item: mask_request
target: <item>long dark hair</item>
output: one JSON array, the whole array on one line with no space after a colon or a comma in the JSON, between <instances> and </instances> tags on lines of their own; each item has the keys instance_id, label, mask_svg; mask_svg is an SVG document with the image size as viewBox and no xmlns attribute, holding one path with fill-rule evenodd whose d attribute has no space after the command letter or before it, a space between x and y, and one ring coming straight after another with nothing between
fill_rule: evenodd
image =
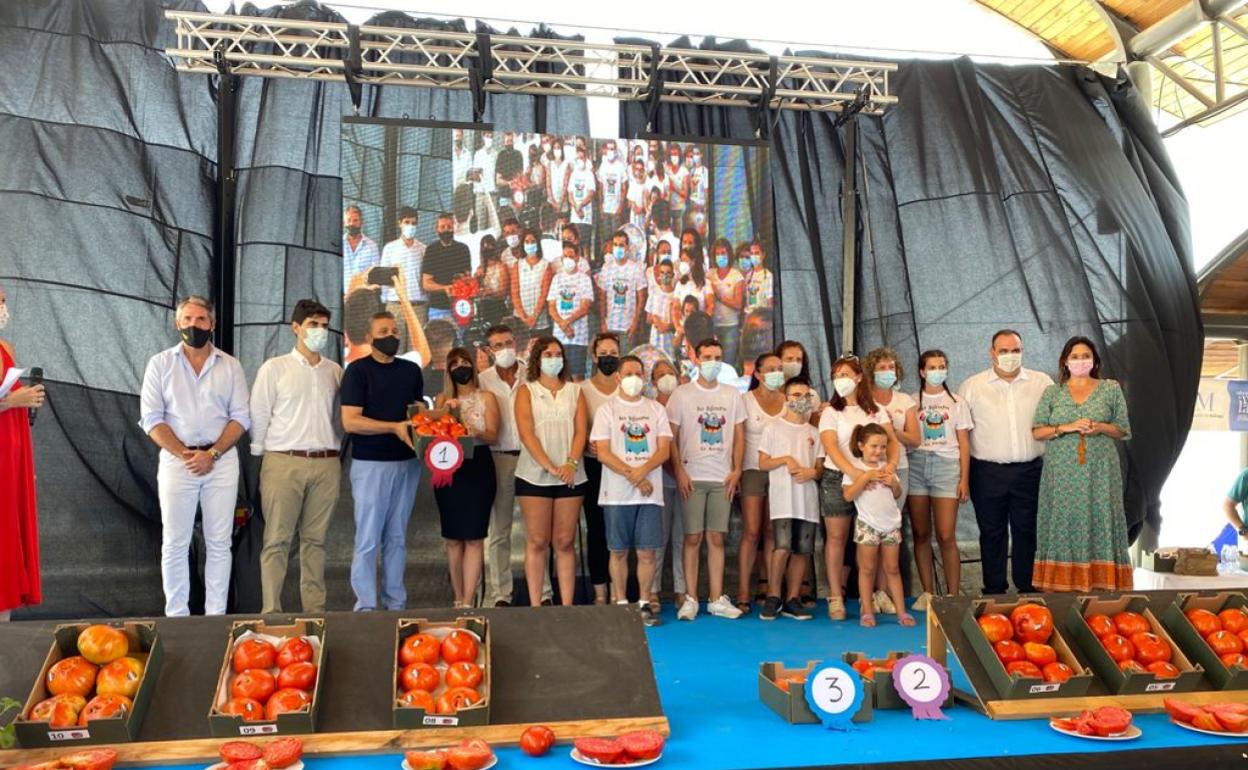
<instances>
[{"instance_id":1,"label":"long dark hair","mask_svg":"<svg viewBox=\"0 0 1248 770\"><path fill-rule=\"evenodd\" d=\"M761 383L761 378L759 374L759 370L766 360L773 357L779 359L779 356L773 352L768 351L761 354L755 359L754 368L748 388L751 391L758 389Z\"/></svg>"},{"instance_id":2,"label":"long dark hair","mask_svg":"<svg viewBox=\"0 0 1248 770\"><path fill-rule=\"evenodd\" d=\"M874 401L871 384L867 379L859 359L855 356L844 356L833 363L830 372L831 378L835 381L835 374L838 369L844 366L850 368L860 379L855 393L858 406L868 415L875 415L879 408ZM847 400L840 395L834 388L830 400L830 405L837 411L843 411L847 405Z\"/></svg>"},{"instance_id":3,"label":"long dark hair","mask_svg":"<svg viewBox=\"0 0 1248 770\"><path fill-rule=\"evenodd\" d=\"M919 409L922 409L922 402L926 386L926 382L924 370L926 363L933 358L940 358L946 361L946 370L948 367L948 357L942 350L936 349L932 349L924 352L919 356L918 371L918 376L920 380L919 397ZM947 381L941 385L952 401L956 401L956 398L950 390Z\"/></svg>"},{"instance_id":4,"label":"long dark hair","mask_svg":"<svg viewBox=\"0 0 1248 770\"><path fill-rule=\"evenodd\" d=\"M810 367L809 356L804 346L801 342L794 340L785 340L778 345L775 350L776 355L783 359L784 351L790 348L796 348L802 352L802 366L798 376L810 380L809 367Z\"/></svg>"},{"instance_id":5,"label":"long dark hair","mask_svg":"<svg viewBox=\"0 0 1248 770\"><path fill-rule=\"evenodd\" d=\"M1081 344L1085 345L1091 350L1093 363L1089 376L1094 379L1100 379L1101 358L1093 341L1083 336L1073 336L1065 343L1059 358L1059 384L1065 384L1070 378L1070 373L1066 363L1075 346Z\"/></svg>"}]
</instances>

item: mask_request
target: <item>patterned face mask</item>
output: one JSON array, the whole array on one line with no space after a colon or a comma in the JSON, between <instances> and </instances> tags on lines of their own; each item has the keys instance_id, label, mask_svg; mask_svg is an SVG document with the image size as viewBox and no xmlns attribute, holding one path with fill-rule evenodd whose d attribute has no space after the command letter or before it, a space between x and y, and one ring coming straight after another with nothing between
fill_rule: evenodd
<instances>
[{"instance_id":1,"label":"patterned face mask","mask_svg":"<svg viewBox=\"0 0 1248 770\"><path fill-rule=\"evenodd\" d=\"M809 394L794 397L787 400L787 407L792 411L800 416L805 417L809 416L814 410L814 402L813 395Z\"/></svg>"}]
</instances>

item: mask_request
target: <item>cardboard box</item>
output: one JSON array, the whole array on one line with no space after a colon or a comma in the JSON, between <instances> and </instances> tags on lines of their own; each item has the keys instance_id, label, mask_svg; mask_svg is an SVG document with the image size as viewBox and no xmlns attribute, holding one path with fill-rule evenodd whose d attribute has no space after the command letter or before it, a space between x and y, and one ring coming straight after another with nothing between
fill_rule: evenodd
<instances>
[{"instance_id":1,"label":"cardboard box","mask_svg":"<svg viewBox=\"0 0 1248 770\"><path fill-rule=\"evenodd\" d=\"M91 624L85 623L57 625L53 632L54 639L21 713L14 723L18 744L25 749L123 743L136 740L151 699L163 659L163 650L161 640L152 622L131 621L122 623L106 623L102 624L123 630L130 639L130 656L145 662L131 712L124 718L94 720L86 727L54 729L45 722L32 722L25 719L35 705L51 696L46 687L48 670L59 660L78 655L77 642L78 635Z\"/></svg>"},{"instance_id":2,"label":"cardboard box","mask_svg":"<svg viewBox=\"0 0 1248 770\"><path fill-rule=\"evenodd\" d=\"M219 673L217 688L208 717L212 736L221 737L310 734L315 732L316 719L319 706L324 662L326 654L324 619L298 619L288 625L269 625L263 620L246 620L233 622ZM239 716L223 714L216 709L229 699L229 688L234 675L232 661L235 645L242 636L251 634L282 639L306 636L312 644L315 652L313 661L317 667L318 674L309 707L302 711L279 714L275 721L245 721Z\"/></svg>"},{"instance_id":3,"label":"cardboard box","mask_svg":"<svg viewBox=\"0 0 1248 770\"><path fill-rule=\"evenodd\" d=\"M1158 573L1174 573L1177 560L1177 554L1172 550L1160 550L1156 551L1146 551L1142 553L1141 562L1141 568Z\"/></svg>"},{"instance_id":4,"label":"cardboard box","mask_svg":"<svg viewBox=\"0 0 1248 770\"><path fill-rule=\"evenodd\" d=\"M902 699L894 684L891 671L878 671L874 674L873 685L873 707L877 710L889 710L893 709L910 710L911 706ZM846 652L843 656L844 662L851 664L861 659L872 660L869 656L858 652ZM891 651L881 660L888 661L896 661L913 653L906 651ZM945 702L941 704L941 708L947 708L953 706L952 686Z\"/></svg>"},{"instance_id":5,"label":"cardboard box","mask_svg":"<svg viewBox=\"0 0 1248 770\"><path fill-rule=\"evenodd\" d=\"M393 657L392 698L392 718L396 729L414 729L434 727L446 727L481 726L489 724L490 690L492 685L491 646L487 620L480 616L464 616L451 621L429 621L425 619L400 619L397 623ZM483 698L478 704L458 711L454 714L431 714L420 708L405 705L399 700L403 693L398 684L400 670L399 651L407 637L423 632L442 639L456 629L473 633L479 639L479 654L477 662L483 672L482 682L478 690ZM448 666L440 660L436 667L442 680ZM439 688L433 693L435 700L445 689L445 682L440 681Z\"/></svg>"},{"instance_id":6,"label":"cardboard box","mask_svg":"<svg viewBox=\"0 0 1248 770\"><path fill-rule=\"evenodd\" d=\"M1195 689L1204 674L1203 668L1191 662L1151 611L1148 598L1142 595L1123 595L1115 599L1101 599L1097 597L1079 597L1071 608L1068 621L1074 637L1096 673L1111 693L1122 695L1165 692L1187 692ZM1169 644L1172 650L1172 662L1181 672L1177 679L1161 679L1150 673L1125 673L1109 655L1086 621L1087 616L1097 614L1112 616L1125 611L1140 613L1148 622L1152 632Z\"/></svg>"},{"instance_id":7,"label":"cardboard box","mask_svg":"<svg viewBox=\"0 0 1248 770\"><path fill-rule=\"evenodd\" d=\"M1248 601L1242 593L1221 592L1213 595L1182 594L1163 611L1161 619L1163 625L1177 643L1177 648L1185 653L1204 670L1206 678L1218 689L1243 690L1248 688L1248 668L1239 665L1227 667L1196 630L1186 616L1186 612L1192 609L1204 609L1215 613L1232 608L1246 608Z\"/></svg>"},{"instance_id":8,"label":"cardboard box","mask_svg":"<svg viewBox=\"0 0 1248 770\"><path fill-rule=\"evenodd\" d=\"M437 409L428 409L422 404L414 404L408 406L408 430L417 459L423 459L426 449L436 437L423 436L416 433L415 426L409 422L415 414L423 412L433 419L439 418L445 414L451 414L457 421L461 421L457 410ZM467 436L455 439L463 451L465 460L473 458L476 443L474 438Z\"/></svg>"},{"instance_id":9,"label":"cardboard box","mask_svg":"<svg viewBox=\"0 0 1248 770\"><path fill-rule=\"evenodd\" d=\"M777 682L790 677L806 678L822 661L810 661L802 668L785 668L781 662L767 662L760 664L758 687L760 700L790 724L820 723L819 719L807 704L804 684L783 689ZM863 723L872 721L875 684L869 680L863 680L864 695L861 707L851 720L855 723Z\"/></svg>"},{"instance_id":10,"label":"cardboard box","mask_svg":"<svg viewBox=\"0 0 1248 770\"><path fill-rule=\"evenodd\" d=\"M1053 634L1049 643L1057 653L1058 661L1064 663L1077 673L1068 680L1061 683L1048 683L1033 677L1018 677L1009 674L978 625L978 616L988 613L1000 613L1008 618L1013 610L1021 604L1045 604L1042 598L1032 598L1008 603L1000 603L990 599L972 601L971 609L963 617L962 630L987 673L1000 699L1081 697L1086 694L1092 682L1092 675L1086 670L1073 653L1061 630L1060 619L1055 617Z\"/></svg>"}]
</instances>

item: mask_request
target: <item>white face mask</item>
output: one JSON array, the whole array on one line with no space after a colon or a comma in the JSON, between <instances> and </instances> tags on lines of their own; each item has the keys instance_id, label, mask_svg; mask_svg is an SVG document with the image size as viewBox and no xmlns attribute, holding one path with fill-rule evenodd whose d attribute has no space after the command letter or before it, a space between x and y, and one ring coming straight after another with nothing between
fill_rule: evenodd
<instances>
[{"instance_id":1,"label":"white face mask","mask_svg":"<svg viewBox=\"0 0 1248 770\"><path fill-rule=\"evenodd\" d=\"M514 348L504 348L494 353L496 367L507 369L511 368L516 362L516 352Z\"/></svg>"},{"instance_id":2,"label":"white face mask","mask_svg":"<svg viewBox=\"0 0 1248 770\"><path fill-rule=\"evenodd\" d=\"M787 379L783 371L773 371L763 374L762 379L763 383L768 390L776 391L782 386Z\"/></svg>"},{"instance_id":3,"label":"white face mask","mask_svg":"<svg viewBox=\"0 0 1248 770\"><path fill-rule=\"evenodd\" d=\"M506 241L509 247L514 248L519 244L520 240L519 236L515 234L510 235L506 236Z\"/></svg>"},{"instance_id":4,"label":"white face mask","mask_svg":"<svg viewBox=\"0 0 1248 770\"><path fill-rule=\"evenodd\" d=\"M412 240L416 237L417 227L413 224L404 224L400 227L402 239Z\"/></svg>"},{"instance_id":5,"label":"white face mask","mask_svg":"<svg viewBox=\"0 0 1248 770\"><path fill-rule=\"evenodd\" d=\"M10 319L10 315L7 307L7 303L3 304L0 304L0 329L6 328Z\"/></svg>"},{"instance_id":6,"label":"white face mask","mask_svg":"<svg viewBox=\"0 0 1248 770\"><path fill-rule=\"evenodd\" d=\"M679 266L679 273L682 278L690 276L691 269L689 263L682 261Z\"/></svg>"},{"instance_id":7,"label":"white face mask","mask_svg":"<svg viewBox=\"0 0 1248 770\"><path fill-rule=\"evenodd\" d=\"M782 370L786 380L798 376L801 372L803 363L795 361L789 361L782 364Z\"/></svg>"},{"instance_id":8,"label":"white face mask","mask_svg":"<svg viewBox=\"0 0 1248 770\"><path fill-rule=\"evenodd\" d=\"M667 395L673 392L679 384L677 377L672 374L667 374L660 377L656 383L656 387L659 393Z\"/></svg>"},{"instance_id":9,"label":"white face mask","mask_svg":"<svg viewBox=\"0 0 1248 770\"><path fill-rule=\"evenodd\" d=\"M857 385L854 379L847 377L840 377L833 380L834 389L842 398L846 398L856 391Z\"/></svg>"},{"instance_id":10,"label":"white face mask","mask_svg":"<svg viewBox=\"0 0 1248 770\"><path fill-rule=\"evenodd\" d=\"M998 355L997 360L997 364L998 368L1007 373L1012 373L1021 368L1022 358L1022 353L1003 353Z\"/></svg>"},{"instance_id":11,"label":"white face mask","mask_svg":"<svg viewBox=\"0 0 1248 770\"><path fill-rule=\"evenodd\" d=\"M574 258L564 257L562 260L562 265L564 272L571 273L575 271L577 266L577 262Z\"/></svg>"},{"instance_id":12,"label":"white face mask","mask_svg":"<svg viewBox=\"0 0 1248 770\"><path fill-rule=\"evenodd\" d=\"M638 396L642 391L644 387L644 381L640 376L634 375L630 375L623 378L620 383L620 388L627 397L634 398Z\"/></svg>"},{"instance_id":13,"label":"white face mask","mask_svg":"<svg viewBox=\"0 0 1248 770\"><path fill-rule=\"evenodd\" d=\"M316 327L306 329L304 340L304 345L313 352L320 353L324 350L327 344L329 335L328 329Z\"/></svg>"}]
</instances>

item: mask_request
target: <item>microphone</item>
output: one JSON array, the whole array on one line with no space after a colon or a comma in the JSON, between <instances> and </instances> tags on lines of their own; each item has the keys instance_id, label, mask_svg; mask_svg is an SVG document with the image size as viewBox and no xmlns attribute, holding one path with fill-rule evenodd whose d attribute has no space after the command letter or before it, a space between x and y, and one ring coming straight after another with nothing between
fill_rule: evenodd
<instances>
[{"instance_id":1,"label":"microphone","mask_svg":"<svg viewBox=\"0 0 1248 770\"><path fill-rule=\"evenodd\" d=\"M31 367L28 378L30 386L38 386L43 384L43 378L44 374L41 367ZM37 414L37 409L33 408L28 409L29 424L33 426L35 422Z\"/></svg>"}]
</instances>

